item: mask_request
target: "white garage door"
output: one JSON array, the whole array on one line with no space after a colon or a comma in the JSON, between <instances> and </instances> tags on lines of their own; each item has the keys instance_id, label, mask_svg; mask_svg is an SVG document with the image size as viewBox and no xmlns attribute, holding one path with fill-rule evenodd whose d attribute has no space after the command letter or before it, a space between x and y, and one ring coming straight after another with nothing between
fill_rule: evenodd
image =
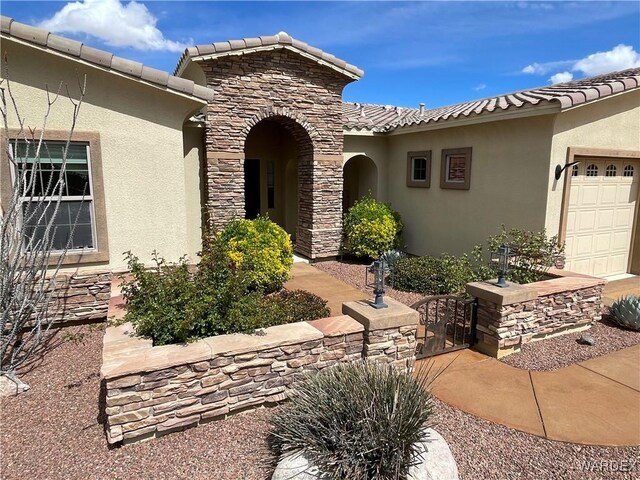
<instances>
[{"instance_id":1,"label":"white garage door","mask_svg":"<svg viewBox=\"0 0 640 480\"><path fill-rule=\"evenodd\" d=\"M638 161L615 159L599 159L580 158L580 164L573 166L571 182L566 232L566 270L602 277L627 273L628 267L634 217L638 194L639 172L640 165Z\"/></svg>"}]
</instances>

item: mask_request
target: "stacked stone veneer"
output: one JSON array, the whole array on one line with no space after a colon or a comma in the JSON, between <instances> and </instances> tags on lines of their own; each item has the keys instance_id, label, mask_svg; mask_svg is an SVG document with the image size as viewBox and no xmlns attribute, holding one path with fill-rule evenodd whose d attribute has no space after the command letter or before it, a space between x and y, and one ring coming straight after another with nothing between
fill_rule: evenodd
<instances>
[{"instance_id":1,"label":"stacked stone veneer","mask_svg":"<svg viewBox=\"0 0 640 480\"><path fill-rule=\"evenodd\" d=\"M476 347L486 353L499 357L519 351L523 344L559 334L586 328L601 318L603 299L604 280L554 269L555 278L526 285L511 284L508 288L502 289L489 283L478 282L467 285L467 293L476 297L478 302L477 323L477 340Z\"/></svg>"},{"instance_id":2,"label":"stacked stone veneer","mask_svg":"<svg viewBox=\"0 0 640 480\"><path fill-rule=\"evenodd\" d=\"M388 306L382 309L373 309L368 301L348 302L343 305L343 313L351 316L364 325L364 345L363 354L368 359L393 364L396 368L405 369L409 367L415 359L417 326L419 321L419 316L418 312L386 296L385 301Z\"/></svg>"},{"instance_id":3,"label":"stacked stone veneer","mask_svg":"<svg viewBox=\"0 0 640 480\"><path fill-rule=\"evenodd\" d=\"M276 121L291 133L297 144L299 196L298 208L297 249L311 258L334 256L339 252L341 237L342 197L342 163L343 141L342 118L342 91L345 85L355 79L284 48L217 58L200 62L209 88L215 91L214 99L208 104L206 138L207 163L205 167L207 186L207 208L210 223L219 228L235 217L244 218L244 149L246 139L252 127L262 121Z\"/></svg>"},{"instance_id":4,"label":"stacked stone veneer","mask_svg":"<svg viewBox=\"0 0 640 480\"><path fill-rule=\"evenodd\" d=\"M58 274L55 280L54 291L51 305L49 309L51 316L55 322L63 323L72 322L101 321L106 320L110 295L112 275L110 271L94 271L71 274Z\"/></svg>"},{"instance_id":5,"label":"stacked stone veneer","mask_svg":"<svg viewBox=\"0 0 640 480\"><path fill-rule=\"evenodd\" d=\"M389 310L375 310L367 302L352 302L344 305L344 309L353 312L354 317L347 315L266 328L263 335L234 334L206 338L187 345L153 346L151 340L137 337L130 324L106 328L103 346L103 363L101 371L105 393L104 403L108 443L136 442L193 426L247 409L273 404L286 399L289 391L303 376L341 362L350 362L365 358L392 364L398 368L405 368L413 362L418 313L392 300ZM110 309L116 318L124 313L115 294Z\"/></svg>"}]
</instances>

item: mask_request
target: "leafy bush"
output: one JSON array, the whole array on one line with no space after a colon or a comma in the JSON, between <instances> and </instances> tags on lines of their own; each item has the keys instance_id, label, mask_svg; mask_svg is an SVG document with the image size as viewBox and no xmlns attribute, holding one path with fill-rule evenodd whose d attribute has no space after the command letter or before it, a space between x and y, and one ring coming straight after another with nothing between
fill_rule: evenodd
<instances>
[{"instance_id":1,"label":"leafy bush","mask_svg":"<svg viewBox=\"0 0 640 480\"><path fill-rule=\"evenodd\" d=\"M621 326L633 330L640 331L640 296L634 295L627 295L613 302L610 311L614 321Z\"/></svg>"},{"instance_id":2,"label":"leafy bush","mask_svg":"<svg viewBox=\"0 0 640 480\"><path fill-rule=\"evenodd\" d=\"M153 258L155 265L153 269L147 269L131 251L125 254L134 281L122 283L122 293L127 302L127 313L122 320L132 322L138 335L151 337L156 345L189 341L204 329L206 303L198 286L194 283L184 257L176 264L169 264L154 251Z\"/></svg>"},{"instance_id":3,"label":"leafy bush","mask_svg":"<svg viewBox=\"0 0 640 480\"><path fill-rule=\"evenodd\" d=\"M399 214L392 209L389 204L376 201L372 196L368 195L353 205L347 214L345 220L344 228L347 241L346 247L348 252L356 256L377 258L381 253L400 245L403 226Z\"/></svg>"},{"instance_id":4,"label":"leafy bush","mask_svg":"<svg viewBox=\"0 0 640 480\"><path fill-rule=\"evenodd\" d=\"M510 262L510 268L506 278L512 281L521 284L531 283L544 279L546 273L558 257L564 254L564 245L559 245L557 236L548 238L545 230L537 232L515 229L506 230L503 226L502 232L497 235L491 236L487 241L488 252L495 252L501 244L509 245L513 257Z\"/></svg>"},{"instance_id":5,"label":"leafy bush","mask_svg":"<svg viewBox=\"0 0 640 480\"><path fill-rule=\"evenodd\" d=\"M293 261L293 252L289 235L279 226L265 217L259 217L254 220L235 219L215 237L214 241L220 246L224 246L225 263L240 271L246 278L250 289L271 292L278 290L288 278ZM208 257L203 256L203 262L207 261Z\"/></svg>"},{"instance_id":6,"label":"leafy bush","mask_svg":"<svg viewBox=\"0 0 640 480\"><path fill-rule=\"evenodd\" d=\"M262 305L262 319L263 327L281 324L305 321L309 321L330 316L330 310L327 306L327 301L316 295L302 290L291 291L283 290L281 291L264 297Z\"/></svg>"},{"instance_id":7,"label":"leafy bush","mask_svg":"<svg viewBox=\"0 0 640 480\"><path fill-rule=\"evenodd\" d=\"M369 362L359 362L347 364L339 364L309 377L298 385L289 402L281 407L272 420L274 427L274 444L279 454L303 451L310 461L319 468L323 478L335 480L393 480L405 478L417 455L416 444L423 439L425 429L434 409L433 402L425 387L424 378L417 380L410 374L399 372L389 365Z\"/></svg>"},{"instance_id":8,"label":"leafy bush","mask_svg":"<svg viewBox=\"0 0 640 480\"><path fill-rule=\"evenodd\" d=\"M394 288L405 291L417 292L427 295L459 294L465 291L465 285L469 282L479 280L478 275L474 269L473 265L467 255L459 257L444 254L439 257L428 256L418 257L407 257L399 260L396 264L393 277Z\"/></svg>"}]
</instances>

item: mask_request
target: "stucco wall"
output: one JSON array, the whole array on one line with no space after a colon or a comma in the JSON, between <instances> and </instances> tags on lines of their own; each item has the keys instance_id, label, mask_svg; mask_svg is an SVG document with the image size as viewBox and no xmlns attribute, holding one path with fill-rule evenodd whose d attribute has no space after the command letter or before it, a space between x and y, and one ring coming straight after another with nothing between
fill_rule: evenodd
<instances>
[{"instance_id":1,"label":"stucco wall","mask_svg":"<svg viewBox=\"0 0 640 480\"><path fill-rule=\"evenodd\" d=\"M546 227L549 232L555 234L559 233L559 225L564 183L564 176L556 182L553 173L557 164L565 165L568 147L582 147L603 149L640 150L640 91L636 91L619 95L567 111L557 115L553 130L554 134L551 151L551 160L549 166L549 177Z\"/></svg>"},{"instance_id":2,"label":"stucco wall","mask_svg":"<svg viewBox=\"0 0 640 480\"><path fill-rule=\"evenodd\" d=\"M123 252L129 250L148 262L152 250L156 249L169 260L175 260L185 253L193 257L200 244L199 210L194 212L194 206L199 204L199 172L196 151L183 149L182 125L186 117L203 106L196 101L143 84L112 73L8 40L3 40L2 48L8 53L10 81L21 113L31 127L41 127L46 104L46 84L54 91L61 81L69 85L72 96L78 96L78 76L87 75L87 90L75 131L98 132L100 136L102 164L110 257L108 262L99 266L117 269L124 267ZM48 120L47 130L69 130L72 106L68 99L61 96L53 108ZM11 117L10 127L17 127L15 118Z\"/></svg>"},{"instance_id":3,"label":"stucco wall","mask_svg":"<svg viewBox=\"0 0 640 480\"><path fill-rule=\"evenodd\" d=\"M343 167L349 159L359 155L364 155L371 159L375 164L377 171L376 188L377 192L376 195L379 200L383 201L387 201L387 167L388 145L388 138L384 136L360 136L345 134L344 139L344 147L343 156L344 160ZM369 178L366 183L369 183Z\"/></svg>"},{"instance_id":4,"label":"stucco wall","mask_svg":"<svg viewBox=\"0 0 640 480\"><path fill-rule=\"evenodd\" d=\"M489 235L497 233L501 226L540 230L545 225L547 181L553 119L551 115L539 116L398 135L389 136L387 199L402 216L405 226L405 242L408 252L415 254L439 254L445 252L456 255L470 251L475 244L483 243ZM440 189L441 149L472 147L471 182L469 190ZM410 188L406 186L406 156L408 151L432 150L431 188Z\"/></svg>"}]
</instances>

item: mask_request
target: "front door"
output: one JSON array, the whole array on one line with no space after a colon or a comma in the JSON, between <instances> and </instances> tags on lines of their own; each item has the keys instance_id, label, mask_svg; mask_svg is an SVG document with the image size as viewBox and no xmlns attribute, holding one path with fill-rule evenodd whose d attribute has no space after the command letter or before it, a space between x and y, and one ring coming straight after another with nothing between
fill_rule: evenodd
<instances>
[{"instance_id":1,"label":"front door","mask_svg":"<svg viewBox=\"0 0 640 480\"><path fill-rule=\"evenodd\" d=\"M244 163L245 185L244 191L245 197L245 219L255 219L261 213L260 192L260 160L254 159L246 159Z\"/></svg>"}]
</instances>

